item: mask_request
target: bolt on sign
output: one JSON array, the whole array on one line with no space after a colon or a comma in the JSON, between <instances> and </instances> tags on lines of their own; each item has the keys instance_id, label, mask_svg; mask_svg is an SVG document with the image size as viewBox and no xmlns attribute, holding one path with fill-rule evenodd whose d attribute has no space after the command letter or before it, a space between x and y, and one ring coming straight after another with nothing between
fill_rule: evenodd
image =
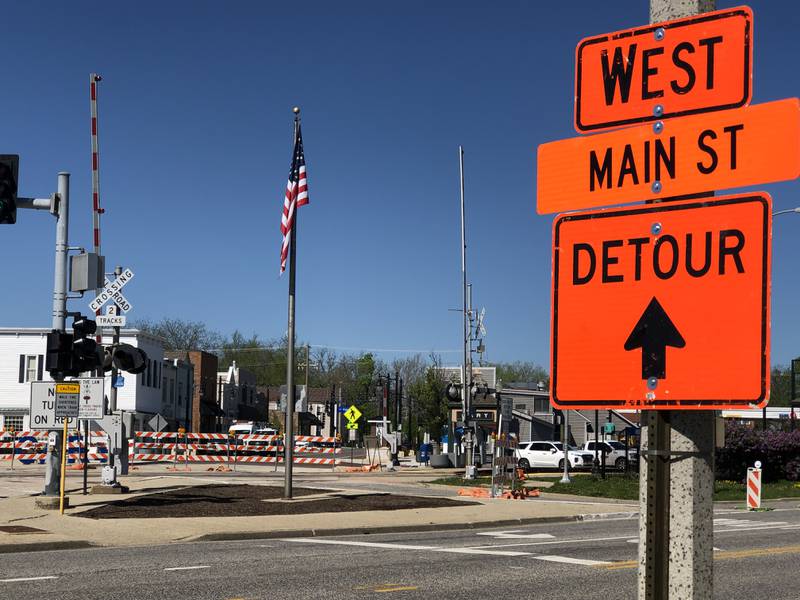
<instances>
[{"instance_id":1,"label":"bolt on sign","mask_svg":"<svg viewBox=\"0 0 800 600\"><path fill-rule=\"evenodd\" d=\"M771 198L766 193L760 193L563 214L554 221L551 342L551 400L556 408L575 409L622 408L645 409L698 409L717 410L766 405L769 391L769 372L771 224Z\"/></svg>"},{"instance_id":2,"label":"bolt on sign","mask_svg":"<svg viewBox=\"0 0 800 600\"><path fill-rule=\"evenodd\" d=\"M540 214L701 193L716 190L794 179L800 176L800 100L792 98L742 108L683 117L593 135L541 144L538 149L537 210Z\"/></svg>"},{"instance_id":3,"label":"bolt on sign","mask_svg":"<svg viewBox=\"0 0 800 600\"><path fill-rule=\"evenodd\" d=\"M743 6L652 25L586 38L579 43L576 50L575 127L578 132L583 133L674 117L746 106L750 102L752 90L752 13L749 7Z\"/></svg>"}]
</instances>

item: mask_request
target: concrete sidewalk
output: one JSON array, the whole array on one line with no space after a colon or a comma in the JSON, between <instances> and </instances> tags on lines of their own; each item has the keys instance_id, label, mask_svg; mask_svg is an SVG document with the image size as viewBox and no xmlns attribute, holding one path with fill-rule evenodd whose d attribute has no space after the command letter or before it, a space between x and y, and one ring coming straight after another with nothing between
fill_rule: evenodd
<instances>
[{"instance_id":1,"label":"concrete sidewalk","mask_svg":"<svg viewBox=\"0 0 800 600\"><path fill-rule=\"evenodd\" d=\"M123 478L132 491L127 495L81 495L79 474L69 476L67 486L71 506L64 515L36 508L34 496L16 496L0 499L0 553L89 546L138 546L190 541L349 534L507 526L543 522L570 521L593 518L628 517L634 515L638 507L635 503L624 504L599 500L569 499L552 496L525 500L478 499L479 504L456 507L362 512L315 513L300 515L188 518L85 519L77 516L80 512L124 498L171 489L217 483L222 484L281 485L275 476L270 482L226 473L169 474L155 473ZM425 483L440 476L438 471L412 476L393 477L389 474L323 474L316 483L313 474L303 472L295 485L341 491L353 490L368 491L375 483L375 491L385 493L395 487L398 494L413 494L416 487L422 496L434 494L454 498L458 488ZM2 527L7 525L31 527L41 531L13 533L2 532Z\"/></svg>"}]
</instances>

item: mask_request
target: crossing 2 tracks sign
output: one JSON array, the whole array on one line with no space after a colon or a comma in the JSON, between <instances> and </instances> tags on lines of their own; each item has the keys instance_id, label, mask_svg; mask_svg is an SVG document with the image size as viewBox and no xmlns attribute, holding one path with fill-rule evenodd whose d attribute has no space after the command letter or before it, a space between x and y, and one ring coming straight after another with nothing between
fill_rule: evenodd
<instances>
[{"instance_id":1,"label":"crossing 2 tracks sign","mask_svg":"<svg viewBox=\"0 0 800 600\"><path fill-rule=\"evenodd\" d=\"M724 409L766 405L769 391L769 321L771 222L771 198L765 193L562 214L554 221L551 360L551 397L554 407L572 409L625 408Z\"/></svg>"}]
</instances>

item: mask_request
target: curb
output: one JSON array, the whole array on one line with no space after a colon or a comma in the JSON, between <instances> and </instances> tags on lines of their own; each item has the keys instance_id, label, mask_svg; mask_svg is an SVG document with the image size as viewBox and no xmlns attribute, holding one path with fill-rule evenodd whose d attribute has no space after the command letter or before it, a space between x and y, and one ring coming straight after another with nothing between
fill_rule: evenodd
<instances>
[{"instance_id":1,"label":"curb","mask_svg":"<svg viewBox=\"0 0 800 600\"><path fill-rule=\"evenodd\" d=\"M186 543L311 537L362 535L374 535L396 533L483 529L487 528L542 524L583 522L610 519L630 519L638 517L637 511L590 513L559 517L537 517L463 523L438 524L432 523L411 525L314 529L275 530L258 532L252 531L211 533L168 541L157 545L180 544ZM76 540L72 541L0 544L0 554L7 553L96 548L101 547L88 541ZM126 546L103 546L105 548L117 547L122 548Z\"/></svg>"},{"instance_id":2,"label":"curb","mask_svg":"<svg viewBox=\"0 0 800 600\"><path fill-rule=\"evenodd\" d=\"M18 543L0 544L0 554L23 552L32 552L43 551L60 550L83 549L95 547L95 545L87 541L75 540L77 541L67 541L24 543Z\"/></svg>"},{"instance_id":3,"label":"curb","mask_svg":"<svg viewBox=\"0 0 800 600\"><path fill-rule=\"evenodd\" d=\"M561 517L538 517L462 523L436 524L432 523L412 525L363 527L328 529L309 529L235 532L223 532L206 534L182 539L181 542L203 542L313 537L360 535L376 535L380 534L459 530L466 530L525 525L580 522L608 519L629 519L638 517L638 512L613 512L611 513L592 513Z\"/></svg>"}]
</instances>

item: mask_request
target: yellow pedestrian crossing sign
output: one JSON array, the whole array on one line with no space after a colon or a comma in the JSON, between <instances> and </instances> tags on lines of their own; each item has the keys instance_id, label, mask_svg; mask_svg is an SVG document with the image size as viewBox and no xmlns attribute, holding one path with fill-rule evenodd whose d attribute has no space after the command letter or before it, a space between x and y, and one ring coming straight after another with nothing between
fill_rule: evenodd
<instances>
[{"instance_id":1,"label":"yellow pedestrian crossing sign","mask_svg":"<svg viewBox=\"0 0 800 600\"><path fill-rule=\"evenodd\" d=\"M344 414L347 420L352 423L356 422L362 415L362 413L355 405L351 405L348 409Z\"/></svg>"}]
</instances>

